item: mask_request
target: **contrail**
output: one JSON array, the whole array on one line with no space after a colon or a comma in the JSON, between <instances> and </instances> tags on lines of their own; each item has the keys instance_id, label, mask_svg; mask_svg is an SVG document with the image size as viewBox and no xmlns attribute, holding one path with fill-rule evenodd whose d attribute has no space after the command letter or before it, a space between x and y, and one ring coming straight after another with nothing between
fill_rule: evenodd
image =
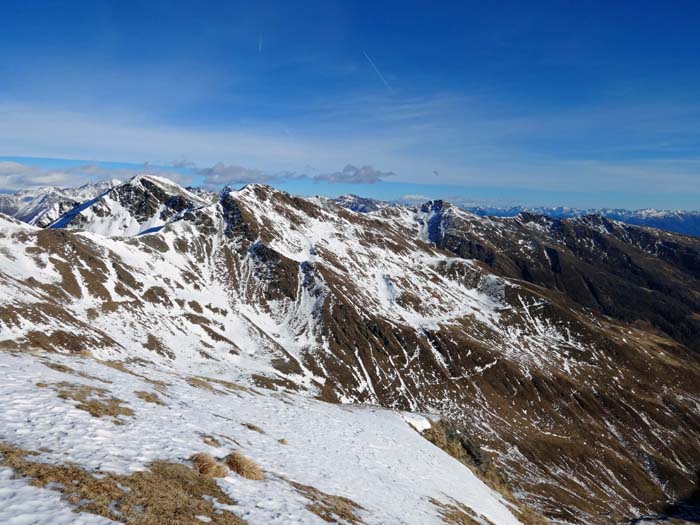
<instances>
[{"instance_id":1,"label":"contrail","mask_svg":"<svg viewBox=\"0 0 700 525\"><path fill-rule=\"evenodd\" d=\"M263 42L263 37L262 33L259 33L258 46L258 52L260 53L262 52Z\"/></svg>"},{"instance_id":2,"label":"contrail","mask_svg":"<svg viewBox=\"0 0 700 525\"><path fill-rule=\"evenodd\" d=\"M386 87L391 91L393 91L391 87L387 81L369 56L364 50L363 53L366 58L371 66L377 74Z\"/></svg>"}]
</instances>

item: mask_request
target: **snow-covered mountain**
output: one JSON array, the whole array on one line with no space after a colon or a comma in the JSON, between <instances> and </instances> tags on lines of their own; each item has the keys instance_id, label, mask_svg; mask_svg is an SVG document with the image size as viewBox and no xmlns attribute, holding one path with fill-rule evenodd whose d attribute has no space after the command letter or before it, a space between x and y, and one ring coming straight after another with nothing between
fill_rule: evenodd
<instances>
[{"instance_id":1,"label":"snow-covered mountain","mask_svg":"<svg viewBox=\"0 0 700 525\"><path fill-rule=\"evenodd\" d=\"M461 209L482 217L515 217L522 213L544 216L557 219L583 217L591 215L595 215L629 224L660 229L692 236L700 236L700 211L644 209L630 210L615 208L592 208L584 209L565 207L494 206L472 203L457 203L456 205ZM400 200L392 202L360 197L353 195L344 195L333 199L336 203L351 210L366 213L370 213L389 206L416 206L415 201Z\"/></svg>"},{"instance_id":2,"label":"snow-covered mountain","mask_svg":"<svg viewBox=\"0 0 700 525\"><path fill-rule=\"evenodd\" d=\"M369 198L365 198L352 194L346 194L333 199L337 204L353 211L364 213L376 211L387 207L391 205L389 202Z\"/></svg>"},{"instance_id":3,"label":"snow-covered mountain","mask_svg":"<svg viewBox=\"0 0 700 525\"><path fill-rule=\"evenodd\" d=\"M536 511L557 522L608 523L668 511L692 491L700 455L700 346L700 240L595 217L556 219L523 213L513 218L480 217L438 200L417 207L387 206L358 214L326 198L301 199L260 184L222 191L216 198L189 191L163 178L140 176L76 207L44 229L0 216L0 356L14 377L2 393L12 403L0 426L0 440L23 450L48 448L35 461L70 462L124 476L157 460L182 463L202 446L194 435L215 436L218 444L204 449L219 458L234 447L261 463L269 481L253 483L229 474L216 485L239 504L236 513L251 523L320 523L306 494L339 505L329 494L343 496L358 505L343 519L337 506L327 521L353 523L544 523ZM78 414L94 397L112 409L112 421ZM163 404L143 402L144 393L156 393ZM109 399L121 400L133 413L121 413ZM60 425L70 409L73 430ZM295 446L287 450L276 441L283 437ZM77 393L64 382L88 386ZM453 460L427 441L451 453Z\"/></svg>"},{"instance_id":4,"label":"snow-covered mountain","mask_svg":"<svg viewBox=\"0 0 700 525\"><path fill-rule=\"evenodd\" d=\"M80 203L94 198L122 182L114 179L95 183L90 183L74 188L43 187L27 190L22 190L12 194L0 194L0 213L16 218L24 222L42 227L46 226Z\"/></svg>"},{"instance_id":5,"label":"snow-covered mountain","mask_svg":"<svg viewBox=\"0 0 700 525\"><path fill-rule=\"evenodd\" d=\"M505 208L482 206L470 206L463 209L482 216L514 217L523 212L557 218L572 218L590 215L596 215L630 224L661 229L692 236L700 236L700 211L667 210L647 209L632 210L604 208L596 209L581 209L562 207L528 207L518 206Z\"/></svg>"},{"instance_id":6,"label":"snow-covered mountain","mask_svg":"<svg viewBox=\"0 0 700 525\"><path fill-rule=\"evenodd\" d=\"M164 178L155 176L136 176L127 183L114 186L90 200L86 200L61 216L48 226L52 228L82 228L102 235L113 236L127 236L156 231L168 222L181 217L184 213L209 205L210 201Z\"/></svg>"}]
</instances>

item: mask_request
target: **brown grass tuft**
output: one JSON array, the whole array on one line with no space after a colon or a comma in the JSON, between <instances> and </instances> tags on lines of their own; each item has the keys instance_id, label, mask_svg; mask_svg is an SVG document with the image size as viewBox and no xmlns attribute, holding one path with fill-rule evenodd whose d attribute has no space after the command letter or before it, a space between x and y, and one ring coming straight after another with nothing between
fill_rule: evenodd
<instances>
[{"instance_id":1,"label":"brown grass tuft","mask_svg":"<svg viewBox=\"0 0 700 525\"><path fill-rule=\"evenodd\" d=\"M443 522L447 525L482 525L485 523L488 525L493 525L491 521L486 518L475 513L472 509L461 503L451 499L451 504L444 503L432 498L429 500L437 507Z\"/></svg>"},{"instance_id":2,"label":"brown grass tuft","mask_svg":"<svg viewBox=\"0 0 700 525\"><path fill-rule=\"evenodd\" d=\"M201 437L204 443L210 446L215 447L220 447L221 445L220 441L218 440L213 436L206 434L200 434Z\"/></svg>"},{"instance_id":3,"label":"brown grass tuft","mask_svg":"<svg viewBox=\"0 0 700 525\"><path fill-rule=\"evenodd\" d=\"M263 472L259 465L241 453L236 451L225 458L226 465L232 470L244 478L252 480L263 480L264 476Z\"/></svg>"},{"instance_id":4,"label":"brown grass tuft","mask_svg":"<svg viewBox=\"0 0 700 525\"><path fill-rule=\"evenodd\" d=\"M124 362L120 361L98 361L98 362L113 369L126 373L139 378L152 385L154 389L164 394L169 384L163 381L151 379L128 368ZM137 360L143 363L146 364L149 362L142 360Z\"/></svg>"},{"instance_id":5,"label":"brown grass tuft","mask_svg":"<svg viewBox=\"0 0 700 525\"><path fill-rule=\"evenodd\" d=\"M104 416L111 417L113 422L120 425L125 423L117 417L121 416L133 416L134 412L129 407L121 406L127 402L109 395L107 390L87 385L63 382L47 385L56 390L60 399L72 400L77 402L76 408L83 410L89 413L94 417L100 417Z\"/></svg>"},{"instance_id":6,"label":"brown grass tuft","mask_svg":"<svg viewBox=\"0 0 700 525\"><path fill-rule=\"evenodd\" d=\"M156 393L149 392L145 391L134 391L135 395L140 399L146 402L155 404L160 405L165 405L165 404Z\"/></svg>"},{"instance_id":7,"label":"brown grass tuft","mask_svg":"<svg viewBox=\"0 0 700 525\"><path fill-rule=\"evenodd\" d=\"M325 493L313 487L292 481L288 481L296 490L310 501L306 506L306 509L320 517L323 520L330 523L337 523L342 520L353 525L359 525L365 523L355 514L359 510L364 510L363 507L350 499L345 497L332 495Z\"/></svg>"},{"instance_id":8,"label":"brown grass tuft","mask_svg":"<svg viewBox=\"0 0 700 525\"><path fill-rule=\"evenodd\" d=\"M226 393L215 388L207 381L197 377L188 377L187 382L190 386L201 389L206 390L213 393L222 394Z\"/></svg>"},{"instance_id":9,"label":"brown grass tuft","mask_svg":"<svg viewBox=\"0 0 700 525\"><path fill-rule=\"evenodd\" d=\"M228 473L226 467L218 462L210 455L206 453L195 453L190 459L192 462L196 471L201 474L208 477L213 478L225 477Z\"/></svg>"},{"instance_id":10,"label":"brown grass tuft","mask_svg":"<svg viewBox=\"0 0 700 525\"><path fill-rule=\"evenodd\" d=\"M242 425L252 431L254 431L263 434L265 433L261 428L251 423L242 423Z\"/></svg>"},{"instance_id":11,"label":"brown grass tuft","mask_svg":"<svg viewBox=\"0 0 700 525\"><path fill-rule=\"evenodd\" d=\"M288 441L284 438L282 438L278 440L278 444L279 443L283 445L287 445L288 443Z\"/></svg>"},{"instance_id":12,"label":"brown grass tuft","mask_svg":"<svg viewBox=\"0 0 700 525\"><path fill-rule=\"evenodd\" d=\"M112 382L86 373L81 371L77 371L74 369L66 365L49 361L42 361L42 364L54 370L65 374L69 374L81 377L92 380L100 381L100 382L108 384Z\"/></svg>"},{"instance_id":13,"label":"brown grass tuft","mask_svg":"<svg viewBox=\"0 0 700 525\"><path fill-rule=\"evenodd\" d=\"M150 463L149 470L136 472L128 475L102 474L98 477L74 464L48 464L31 461L24 456L33 456L35 452L22 450L0 442L0 465L12 468L16 477L30 479L32 485L60 492L65 500L72 504L75 512L86 512L130 525L158 525L163 524L202 525L197 516L206 516L216 525L245 525L244 521L233 513L215 509L211 499L227 505L236 505L235 501L222 492L215 481L182 464L160 461Z\"/></svg>"}]
</instances>

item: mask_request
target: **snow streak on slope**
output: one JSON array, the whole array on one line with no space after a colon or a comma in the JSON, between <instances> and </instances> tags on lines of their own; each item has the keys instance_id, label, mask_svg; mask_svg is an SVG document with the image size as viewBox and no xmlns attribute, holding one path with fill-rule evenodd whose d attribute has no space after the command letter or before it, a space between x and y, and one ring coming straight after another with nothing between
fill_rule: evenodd
<instances>
[{"instance_id":1,"label":"snow streak on slope","mask_svg":"<svg viewBox=\"0 0 700 525\"><path fill-rule=\"evenodd\" d=\"M147 366L117 369L90 359L0 353L0 371L13 371L0 386L4 409L0 413L0 440L27 450L43 451L31 460L53 464L76 463L96 475L110 472L127 474L143 469L154 460L184 462L194 453L204 451L221 458L235 448L259 463L265 472L265 481L247 480L232 472L218 480L219 487L239 503L231 510L251 524L321 524L326 522L307 509L308 502L289 481L301 483L331 494L349 498L363 508L356 512L364 524L441 524L439 510L431 500L447 503L459 502L474 511L479 523L505 525L519 523L500 496L483 484L471 471L421 437L400 414L376 407L331 405L303 397L262 390L250 390L201 378L198 384L186 376L159 371ZM64 523L66 505L58 501L49 489L30 489L23 481L10 479L6 469L0 470L0 516L12 505L12 518L18 522L39 524ZM59 398L51 385L68 383L106 389L135 413L131 416L120 416L116 422L106 417L97 418L78 408L77 402ZM155 394L163 405L144 401L135 394L143 391ZM106 523L82 514L76 523ZM201 436L214 436L220 445L205 445ZM27 497L38 497L39 507L27 508ZM412 425L422 425L421 416L409 416ZM263 432L252 430L245 424L258 426Z\"/></svg>"}]
</instances>

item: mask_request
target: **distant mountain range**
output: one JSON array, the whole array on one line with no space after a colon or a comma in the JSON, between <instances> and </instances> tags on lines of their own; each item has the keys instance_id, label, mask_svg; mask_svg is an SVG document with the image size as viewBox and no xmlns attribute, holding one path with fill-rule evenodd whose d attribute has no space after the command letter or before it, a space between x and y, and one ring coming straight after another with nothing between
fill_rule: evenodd
<instances>
[{"instance_id":1,"label":"distant mountain range","mask_svg":"<svg viewBox=\"0 0 700 525\"><path fill-rule=\"evenodd\" d=\"M113 187L120 185L121 181L114 179L71 188L43 187L32 189L21 190L12 194L0 194L0 213L13 217L23 222L42 227L47 226L78 204L97 197Z\"/></svg>"},{"instance_id":2,"label":"distant mountain range","mask_svg":"<svg viewBox=\"0 0 700 525\"><path fill-rule=\"evenodd\" d=\"M632 210L603 208L599 209L580 209L564 207L526 207L522 206L506 207L472 206L461 207L477 215L484 216L512 217L524 212L554 218L568 218L581 217L589 215L596 215L630 224L656 228L692 236L700 236L700 211L667 210L647 209Z\"/></svg>"},{"instance_id":3,"label":"distant mountain range","mask_svg":"<svg viewBox=\"0 0 700 525\"><path fill-rule=\"evenodd\" d=\"M629 224L660 229L691 236L700 236L700 211L644 209L632 210L616 208L594 208L584 209L565 207L539 207L517 206L505 207L482 205L451 203L461 209L479 216L508 217L515 217L521 214L539 215L557 219L582 217L595 215ZM399 200L395 201L386 201L362 197L351 194L339 196L334 200L337 204L357 212L366 213L392 206L400 205L415 206L421 202Z\"/></svg>"},{"instance_id":4,"label":"distant mountain range","mask_svg":"<svg viewBox=\"0 0 700 525\"><path fill-rule=\"evenodd\" d=\"M522 213L526 213L554 218L571 218L597 215L609 219L640 226L651 227L692 236L700 236L700 211L644 209L632 210L617 208L590 208L586 209L563 207L496 206L452 203L461 209L481 216L514 217ZM21 190L12 194L0 194L0 212L32 225L45 227L79 204L95 198L121 183L118 179L93 183L89 183L75 188L42 187L34 189ZM332 199L338 204L350 210L365 213L396 205L406 205L411 206L422 203L401 200L387 201L348 194ZM216 193L201 188L187 187L188 191L210 202L216 199Z\"/></svg>"}]
</instances>

